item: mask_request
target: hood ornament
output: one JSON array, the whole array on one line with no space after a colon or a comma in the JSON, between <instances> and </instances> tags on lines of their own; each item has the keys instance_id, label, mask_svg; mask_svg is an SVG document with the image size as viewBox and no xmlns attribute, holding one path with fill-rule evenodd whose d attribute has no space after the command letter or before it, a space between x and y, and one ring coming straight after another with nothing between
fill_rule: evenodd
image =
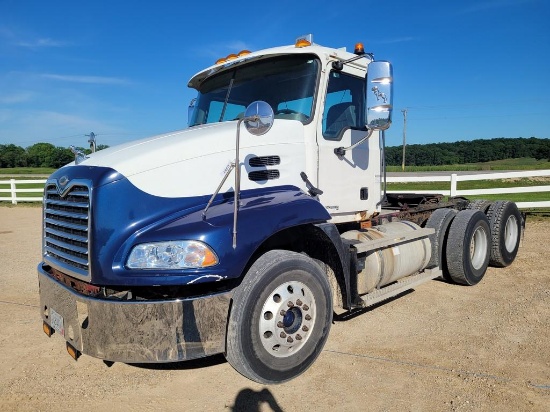
<instances>
[{"instance_id":1,"label":"hood ornament","mask_svg":"<svg viewBox=\"0 0 550 412\"><path fill-rule=\"evenodd\" d=\"M77 165L81 163L88 158L82 151L75 147L75 146L72 145L69 147L71 151L75 156L75 164Z\"/></svg>"}]
</instances>

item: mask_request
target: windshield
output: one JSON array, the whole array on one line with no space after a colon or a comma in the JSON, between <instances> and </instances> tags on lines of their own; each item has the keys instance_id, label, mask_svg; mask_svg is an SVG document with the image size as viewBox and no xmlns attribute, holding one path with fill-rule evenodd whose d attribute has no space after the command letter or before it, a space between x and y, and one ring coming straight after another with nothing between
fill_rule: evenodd
<instances>
[{"instance_id":1,"label":"windshield","mask_svg":"<svg viewBox=\"0 0 550 412\"><path fill-rule=\"evenodd\" d=\"M247 106L254 101L262 100L270 104L275 113L275 118L282 118L298 120L306 124L313 115L312 110L319 69L319 61L312 55L294 55L290 56L279 56L237 67L206 79L200 87L199 92L192 115L189 122L189 126L233 120L237 120L242 117Z\"/></svg>"}]
</instances>

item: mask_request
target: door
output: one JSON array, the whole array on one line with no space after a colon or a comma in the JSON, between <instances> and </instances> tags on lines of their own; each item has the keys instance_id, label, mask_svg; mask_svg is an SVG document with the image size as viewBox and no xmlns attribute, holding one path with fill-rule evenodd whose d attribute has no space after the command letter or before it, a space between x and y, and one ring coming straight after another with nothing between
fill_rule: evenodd
<instances>
[{"instance_id":1,"label":"door","mask_svg":"<svg viewBox=\"0 0 550 412\"><path fill-rule=\"evenodd\" d=\"M323 114L322 126L317 137L319 152L318 187L324 192L319 199L332 216L335 223L360 219L368 217L379 207L380 197L380 156L379 133L374 133L370 138L366 139L368 132L364 126L364 78L333 70L329 75L329 80ZM346 150L344 154L335 154L335 148L347 148L358 143L356 147Z\"/></svg>"}]
</instances>

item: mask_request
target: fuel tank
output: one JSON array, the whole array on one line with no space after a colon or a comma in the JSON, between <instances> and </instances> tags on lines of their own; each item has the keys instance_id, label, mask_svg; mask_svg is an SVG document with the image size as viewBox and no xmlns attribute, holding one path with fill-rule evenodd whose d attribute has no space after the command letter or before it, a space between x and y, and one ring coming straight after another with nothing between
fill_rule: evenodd
<instances>
[{"instance_id":1,"label":"fuel tank","mask_svg":"<svg viewBox=\"0 0 550 412\"><path fill-rule=\"evenodd\" d=\"M360 295L365 294L422 270L427 266L431 256L431 246L428 237L400 243L398 239L408 232L417 230L421 227L409 221L390 222L373 228L344 232L341 237L350 240L355 240L362 243L372 243L380 239L395 239L395 245L387 247L374 249L366 252L365 256L359 255L359 272L357 276L357 290Z\"/></svg>"}]
</instances>

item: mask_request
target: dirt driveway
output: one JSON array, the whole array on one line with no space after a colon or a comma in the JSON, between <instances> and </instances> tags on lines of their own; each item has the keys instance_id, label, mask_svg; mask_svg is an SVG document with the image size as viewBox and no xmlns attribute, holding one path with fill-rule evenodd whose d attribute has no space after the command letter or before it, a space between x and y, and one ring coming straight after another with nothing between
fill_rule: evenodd
<instances>
[{"instance_id":1,"label":"dirt driveway","mask_svg":"<svg viewBox=\"0 0 550 412\"><path fill-rule=\"evenodd\" d=\"M49 340L42 331L37 286L36 265L40 259L41 209L34 207L12 207L0 206L0 411L7 411L158 411L229 411L233 410L266 411L549 411L550 405L550 273L548 248L550 244L550 220L528 222L527 232L517 261L510 268L489 270L484 280L475 287L464 287L433 281L419 287L414 291L359 315L334 323L327 345L317 362L303 375L288 383L266 387L249 381L237 374L221 356L185 363L145 367L116 363L110 368L99 360L83 356L76 363L66 354L63 340L54 334Z\"/></svg>"}]
</instances>

